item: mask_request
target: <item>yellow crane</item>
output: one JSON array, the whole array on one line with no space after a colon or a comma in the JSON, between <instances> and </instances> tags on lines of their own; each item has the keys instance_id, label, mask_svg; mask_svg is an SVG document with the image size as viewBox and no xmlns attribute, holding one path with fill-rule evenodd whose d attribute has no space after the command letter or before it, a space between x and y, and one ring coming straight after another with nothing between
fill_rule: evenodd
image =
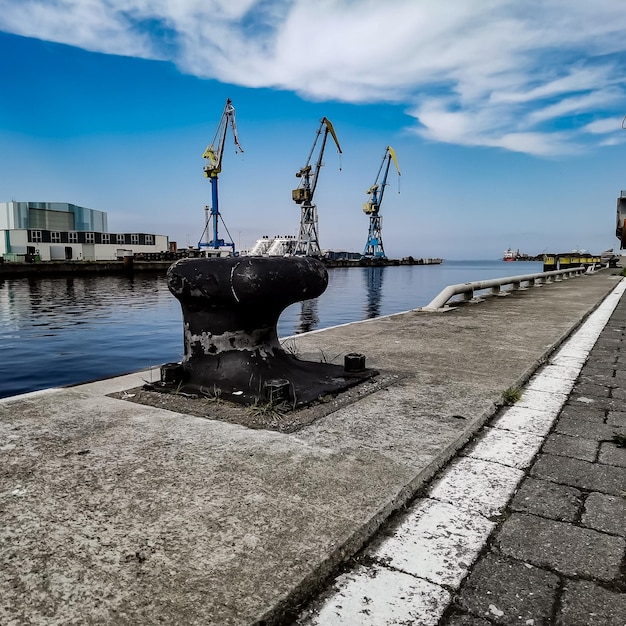
<instances>
[{"instance_id":1,"label":"yellow crane","mask_svg":"<svg viewBox=\"0 0 626 626\"><path fill-rule=\"evenodd\" d=\"M327 118L323 116L305 166L296 173L296 177L300 179L298 187L292 191L292 199L301 206L301 218L298 238L296 242L295 255L319 256L321 252L319 243L317 206L312 203L321 167L328 134L332 137L337 147L338 153L342 153L333 125ZM311 166L311 160L320 136L322 137L321 145L315 166Z\"/></svg>"},{"instance_id":2,"label":"yellow crane","mask_svg":"<svg viewBox=\"0 0 626 626\"><path fill-rule=\"evenodd\" d=\"M393 160L399 177L401 175L395 152L391 146L387 146L379 169L374 184L365 192L369 195L369 199L363 206L363 211L370 218L367 243L366 243L363 255L381 258L386 258L383 245L382 236L382 217L379 213L384 193L391 161ZM381 183L378 182L384 167L384 174Z\"/></svg>"},{"instance_id":3,"label":"yellow crane","mask_svg":"<svg viewBox=\"0 0 626 626\"><path fill-rule=\"evenodd\" d=\"M210 248L217 250L222 247L230 247L235 252L234 242L226 242L218 237L218 221L221 216L218 201L218 175L222 170L222 160L228 126L232 129L233 137L237 152L244 152L238 140L235 116L235 110L231 100L227 99L223 113L213 140L204 151L203 156L206 161L204 168L204 176L210 179L212 190L212 207L204 207L207 212L203 237L206 233L207 240L199 242L198 247ZM213 228L213 241L208 241L209 209Z\"/></svg>"}]
</instances>

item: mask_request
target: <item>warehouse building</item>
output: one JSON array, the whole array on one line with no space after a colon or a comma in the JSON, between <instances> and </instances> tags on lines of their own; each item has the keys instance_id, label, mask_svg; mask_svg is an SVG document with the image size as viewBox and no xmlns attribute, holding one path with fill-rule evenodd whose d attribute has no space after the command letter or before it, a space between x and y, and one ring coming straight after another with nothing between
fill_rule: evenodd
<instances>
[{"instance_id":1,"label":"warehouse building","mask_svg":"<svg viewBox=\"0 0 626 626\"><path fill-rule=\"evenodd\" d=\"M114 260L134 254L167 252L169 248L168 236L143 233L112 233L108 231L107 216L105 212L60 202L0 202L0 254L4 260L9 262L69 260L103 261Z\"/></svg>"}]
</instances>

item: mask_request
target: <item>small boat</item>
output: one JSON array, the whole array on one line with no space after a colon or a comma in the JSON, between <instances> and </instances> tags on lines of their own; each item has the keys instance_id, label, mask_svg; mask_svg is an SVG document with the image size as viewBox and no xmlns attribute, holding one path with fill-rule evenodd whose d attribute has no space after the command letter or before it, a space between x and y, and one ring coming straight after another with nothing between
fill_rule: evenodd
<instances>
[{"instance_id":1,"label":"small boat","mask_svg":"<svg viewBox=\"0 0 626 626\"><path fill-rule=\"evenodd\" d=\"M520 255L519 250L515 251L509 248L504 252L503 261L517 261Z\"/></svg>"}]
</instances>

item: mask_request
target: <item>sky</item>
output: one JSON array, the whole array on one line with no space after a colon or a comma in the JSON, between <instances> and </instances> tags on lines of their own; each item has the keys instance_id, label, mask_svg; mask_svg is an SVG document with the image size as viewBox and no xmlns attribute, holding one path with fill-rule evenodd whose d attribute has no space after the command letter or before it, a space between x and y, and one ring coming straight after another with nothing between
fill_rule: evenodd
<instances>
[{"instance_id":1,"label":"sky","mask_svg":"<svg viewBox=\"0 0 626 626\"><path fill-rule=\"evenodd\" d=\"M321 248L363 251L370 221L362 209L389 145L397 155L401 176L391 167L381 208L383 241L387 257L441 257L445 259L499 259L508 247L530 255L585 249L595 253L620 246L615 236L616 198L626 186L626 43L626 2L620 0L231 0L0 0L0 200L68 202L108 212L109 231L165 234L180 247L197 244L205 226L204 206L211 204L210 182L203 176L203 152L214 136L228 97L235 107L238 137L244 152L237 152L229 129L219 179L219 207L228 231L221 226L219 235L245 249L261 236L297 234L301 210L290 197L298 182L295 173L305 165L323 116L332 121L342 152L328 141L315 195Z\"/></svg>"}]
</instances>

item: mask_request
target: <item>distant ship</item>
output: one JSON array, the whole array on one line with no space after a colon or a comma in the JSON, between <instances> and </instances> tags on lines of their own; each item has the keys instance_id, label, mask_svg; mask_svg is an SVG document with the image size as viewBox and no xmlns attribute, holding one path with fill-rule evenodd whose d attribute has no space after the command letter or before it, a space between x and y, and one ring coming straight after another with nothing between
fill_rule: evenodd
<instances>
[{"instance_id":1,"label":"distant ship","mask_svg":"<svg viewBox=\"0 0 626 626\"><path fill-rule=\"evenodd\" d=\"M531 261L540 260L540 257L534 257L530 255L524 253L520 253L519 249L517 250L513 250L509 248L504 252L503 261Z\"/></svg>"}]
</instances>

